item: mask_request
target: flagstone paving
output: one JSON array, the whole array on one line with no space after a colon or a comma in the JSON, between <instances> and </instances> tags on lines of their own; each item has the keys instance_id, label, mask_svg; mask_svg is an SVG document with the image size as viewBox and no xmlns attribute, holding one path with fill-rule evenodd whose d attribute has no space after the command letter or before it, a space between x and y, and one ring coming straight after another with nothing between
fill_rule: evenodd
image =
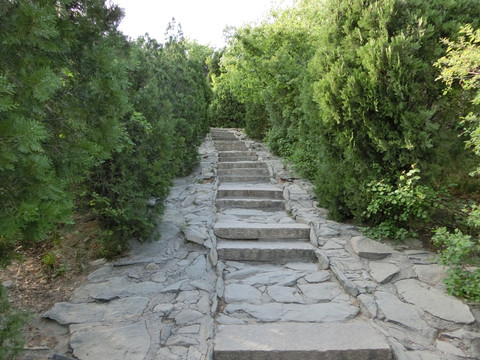
<instances>
[{"instance_id":1,"label":"flagstone paving","mask_svg":"<svg viewBox=\"0 0 480 360\"><path fill-rule=\"evenodd\" d=\"M24 359L157 359L161 360L240 359L441 359L479 359L480 355L479 309L446 294L442 282L446 271L436 263L436 256L413 243L405 245L380 244L367 238L354 226L326 220L327 211L316 206L311 183L295 177L260 143L249 141L240 131L213 129L200 148L201 164L191 177L176 180L166 204L159 241L145 243L132 242L131 256L103 266L90 274L88 284L78 289L70 301L57 304L45 314L46 318L68 328L67 334L71 352L62 352L58 349L31 351L25 354ZM232 176L227 170L237 168L262 170L259 176L253 171L236 170ZM218 149L212 138L221 140Z\"/></svg>"}]
</instances>

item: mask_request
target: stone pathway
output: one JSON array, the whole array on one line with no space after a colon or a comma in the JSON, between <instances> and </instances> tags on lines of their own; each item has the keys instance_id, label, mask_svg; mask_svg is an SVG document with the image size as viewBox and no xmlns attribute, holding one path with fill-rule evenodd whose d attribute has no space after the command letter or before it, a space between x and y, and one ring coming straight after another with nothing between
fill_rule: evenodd
<instances>
[{"instance_id":1,"label":"stone pathway","mask_svg":"<svg viewBox=\"0 0 480 360\"><path fill-rule=\"evenodd\" d=\"M455 298L446 295L442 283L445 271L435 263L435 255L414 246L407 247L380 244L364 237L357 227L326 220L326 211L315 206L311 184L291 175L278 159L269 154L262 144L247 140L241 132L212 129L212 136L220 139L215 143L209 135L199 150L202 158L200 169L190 177L176 180L166 204L159 242L132 243L132 253L128 258L104 265L90 275L88 284L77 290L70 302L57 304L44 316L68 328L67 336L72 352L54 356L51 350L26 353L25 359L73 358L84 359L160 359L164 360L237 359L390 359L480 359L479 311Z\"/></svg>"}]
</instances>

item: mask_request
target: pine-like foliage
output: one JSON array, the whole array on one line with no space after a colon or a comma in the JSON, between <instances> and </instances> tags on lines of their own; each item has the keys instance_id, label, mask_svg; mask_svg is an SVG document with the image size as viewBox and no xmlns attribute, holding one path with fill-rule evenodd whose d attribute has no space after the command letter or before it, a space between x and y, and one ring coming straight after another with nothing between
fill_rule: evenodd
<instances>
[{"instance_id":1,"label":"pine-like foliage","mask_svg":"<svg viewBox=\"0 0 480 360\"><path fill-rule=\"evenodd\" d=\"M122 132L119 121L127 109L126 82L125 70L118 58L116 46L122 39L114 29L122 14L117 7L107 8L102 0L68 1L14 1L3 2L0 8L0 110L0 235L3 244L14 241L19 238L29 241L42 240L57 223L70 222L73 206L73 197L69 189L84 178L93 166L104 160L117 145Z\"/></svg>"},{"instance_id":2,"label":"pine-like foliage","mask_svg":"<svg viewBox=\"0 0 480 360\"><path fill-rule=\"evenodd\" d=\"M190 44L189 58L187 54L187 45L182 38L172 37L167 44L163 45L152 39L144 37L131 44L129 80L130 85L128 91L133 110L123 119L123 129L127 135L120 149L112 154L111 158L96 167L87 182L87 188L91 209L101 218L101 225L105 229L104 238L107 251L113 254L124 249L130 238L151 239L164 207L164 200L168 194L172 179L177 175L190 172L197 163L197 147L207 131L206 113L209 90L201 65L205 60L197 44ZM200 53L198 58L191 54Z\"/></svg>"},{"instance_id":3,"label":"pine-like foliage","mask_svg":"<svg viewBox=\"0 0 480 360\"><path fill-rule=\"evenodd\" d=\"M395 184L399 174L416 164L431 183L439 175L438 168L453 160L448 158L456 151L462 153L458 130L452 125L457 114L458 97L440 98L442 86L436 79L439 71L432 66L443 50L439 38L446 36L455 36L461 23L478 21L480 3L466 0L450 1L388 0L384 1L362 0L330 0L325 3L324 20L321 27L317 51L309 66L312 77L313 100L318 104L318 113L309 114L310 128L316 128L317 138L311 138L317 145L317 152L319 159L316 184L318 196L322 204L330 209L332 215L361 217L370 200L365 186L372 181L382 179Z\"/></svg>"}]
</instances>

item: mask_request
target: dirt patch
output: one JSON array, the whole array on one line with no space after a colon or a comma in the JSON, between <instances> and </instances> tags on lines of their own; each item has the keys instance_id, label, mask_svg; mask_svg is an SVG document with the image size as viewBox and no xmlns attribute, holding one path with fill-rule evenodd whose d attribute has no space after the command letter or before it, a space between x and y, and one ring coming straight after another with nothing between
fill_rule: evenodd
<instances>
[{"instance_id":1,"label":"dirt patch","mask_svg":"<svg viewBox=\"0 0 480 360\"><path fill-rule=\"evenodd\" d=\"M42 319L42 314L52 308L55 303L70 300L74 291L87 282L87 275L96 268L103 265L104 261L98 259L102 249L101 244L97 241L100 230L97 222L91 218L84 216L78 216L75 220L75 225L68 226L58 231L49 241L35 244L27 247L19 246L16 250L16 254L19 259L14 261L4 269L0 269L0 280L7 289L10 303L15 307L31 315L29 323L24 327L25 348L38 351L61 348L63 353L68 349L68 339L60 339L60 335L68 336L68 329L48 320ZM42 359L37 356L32 357L25 355L22 359Z\"/></svg>"}]
</instances>

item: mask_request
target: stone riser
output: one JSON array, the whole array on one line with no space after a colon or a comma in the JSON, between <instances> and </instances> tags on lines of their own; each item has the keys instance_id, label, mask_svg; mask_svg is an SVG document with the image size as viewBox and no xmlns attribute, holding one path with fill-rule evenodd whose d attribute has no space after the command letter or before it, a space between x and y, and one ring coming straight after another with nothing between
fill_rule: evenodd
<instances>
[{"instance_id":1,"label":"stone riser","mask_svg":"<svg viewBox=\"0 0 480 360\"><path fill-rule=\"evenodd\" d=\"M250 261L276 263L299 262L312 262L316 260L315 249L309 243L297 242L256 242L246 241L222 240L217 243L217 252L220 259L234 261Z\"/></svg>"},{"instance_id":2,"label":"stone riser","mask_svg":"<svg viewBox=\"0 0 480 360\"><path fill-rule=\"evenodd\" d=\"M219 188L217 195L217 198L225 198L229 197L234 198L259 198L276 199L280 200L283 199L283 192L280 190L270 190L248 189L223 189Z\"/></svg>"},{"instance_id":3,"label":"stone riser","mask_svg":"<svg viewBox=\"0 0 480 360\"><path fill-rule=\"evenodd\" d=\"M221 209L230 208L243 208L260 209L264 209L279 210L284 209L284 201L281 200L265 199L220 199L217 198L216 206Z\"/></svg>"},{"instance_id":4,"label":"stone riser","mask_svg":"<svg viewBox=\"0 0 480 360\"><path fill-rule=\"evenodd\" d=\"M265 224L257 223L229 222L224 223L217 223L214 227L214 234L218 237L225 239L240 240L244 239L248 240L259 239L292 239L305 240L309 239L310 231L310 227L306 225L297 223L290 223L286 224L282 223Z\"/></svg>"},{"instance_id":5,"label":"stone riser","mask_svg":"<svg viewBox=\"0 0 480 360\"><path fill-rule=\"evenodd\" d=\"M223 144L215 145L216 150L219 151L248 151L248 149L245 144L237 141L229 144Z\"/></svg>"},{"instance_id":6,"label":"stone riser","mask_svg":"<svg viewBox=\"0 0 480 360\"><path fill-rule=\"evenodd\" d=\"M212 134L212 140L217 141L238 141L238 140L234 134L229 133L227 134Z\"/></svg>"},{"instance_id":7,"label":"stone riser","mask_svg":"<svg viewBox=\"0 0 480 360\"><path fill-rule=\"evenodd\" d=\"M325 324L284 323L280 324L219 325L216 336L213 359L218 360L355 360L392 360L392 352L385 339L374 330L369 324L359 323L337 323Z\"/></svg>"},{"instance_id":8,"label":"stone riser","mask_svg":"<svg viewBox=\"0 0 480 360\"><path fill-rule=\"evenodd\" d=\"M233 156L229 155L223 156L219 155L218 160L219 163L225 162L229 163L234 162L253 161L259 160L258 159L257 155L253 154L254 155L249 155Z\"/></svg>"},{"instance_id":9,"label":"stone riser","mask_svg":"<svg viewBox=\"0 0 480 360\"><path fill-rule=\"evenodd\" d=\"M248 168L267 168L267 167L266 163L262 162L254 161L237 161L235 162L224 162L218 163L218 169L229 169Z\"/></svg>"},{"instance_id":10,"label":"stone riser","mask_svg":"<svg viewBox=\"0 0 480 360\"><path fill-rule=\"evenodd\" d=\"M270 177L262 176L220 176L218 177L221 183L222 182L236 182L255 183L259 183L268 182L270 181Z\"/></svg>"},{"instance_id":11,"label":"stone riser","mask_svg":"<svg viewBox=\"0 0 480 360\"><path fill-rule=\"evenodd\" d=\"M231 168L227 169L218 169L217 173L218 173L219 176L268 176L269 178L269 173L268 169L264 168Z\"/></svg>"}]
</instances>

